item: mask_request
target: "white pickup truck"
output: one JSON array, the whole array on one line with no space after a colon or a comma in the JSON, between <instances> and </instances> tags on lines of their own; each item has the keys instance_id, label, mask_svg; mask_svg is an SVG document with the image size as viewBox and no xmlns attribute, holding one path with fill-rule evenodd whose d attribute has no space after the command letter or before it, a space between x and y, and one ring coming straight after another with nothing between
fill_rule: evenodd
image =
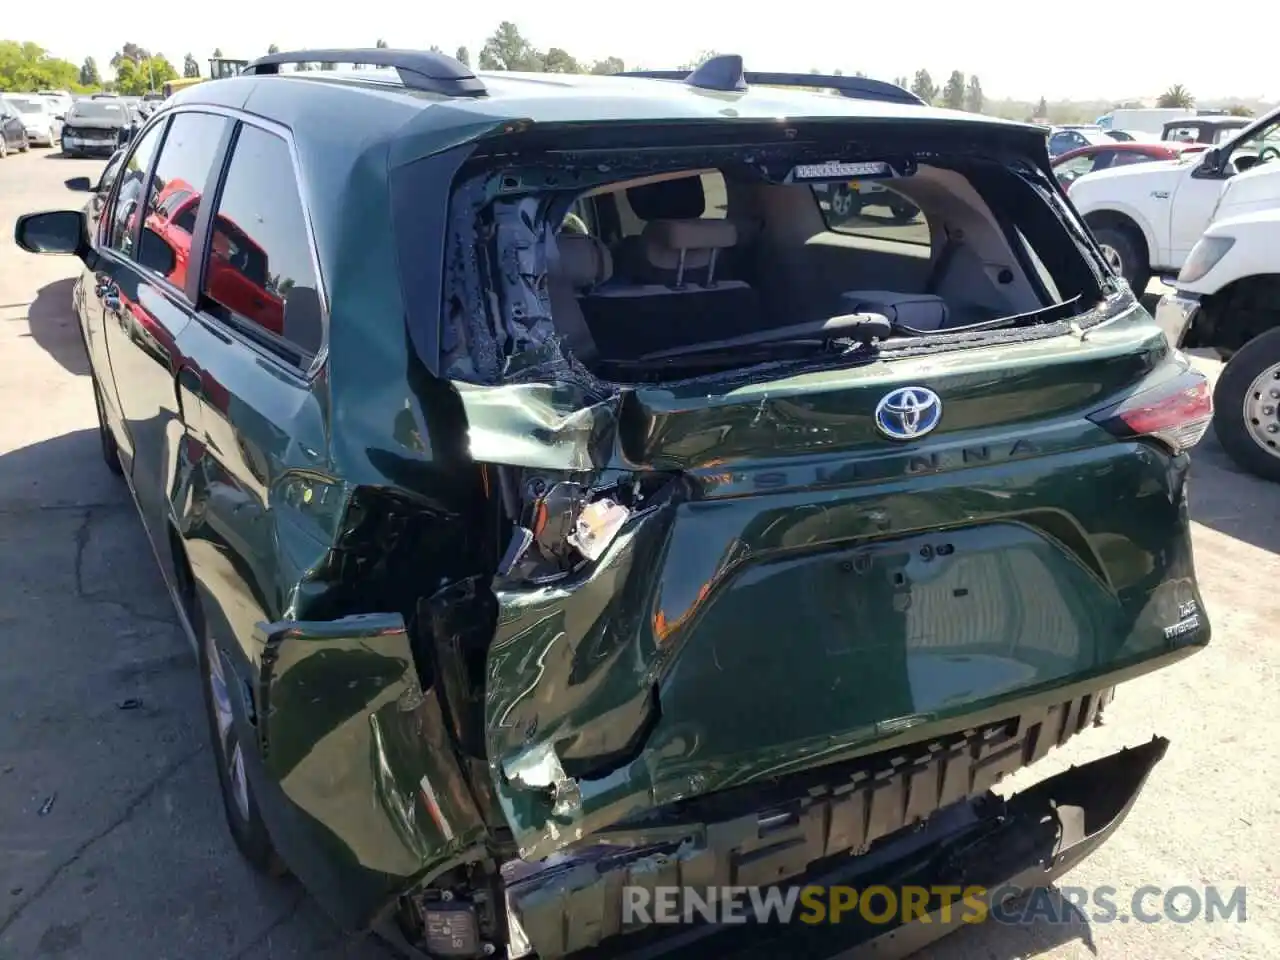
<instances>
[{"instance_id":1,"label":"white pickup truck","mask_svg":"<svg viewBox=\"0 0 1280 960\"><path fill-rule=\"evenodd\" d=\"M1161 299L1155 315L1177 346L1214 348L1228 362L1217 381L1214 394L1214 428L1220 444L1239 466L1261 477L1280 482L1280 201L1258 202L1257 189L1245 174L1232 179L1224 188L1219 214L1193 247L1176 281L1176 290Z\"/></svg>"},{"instance_id":2,"label":"white pickup truck","mask_svg":"<svg viewBox=\"0 0 1280 960\"><path fill-rule=\"evenodd\" d=\"M1211 220L1280 204L1280 108L1247 127L1229 141L1204 152L1185 155L1180 159L1128 165L1090 173L1074 181L1069 188L1069 198L1090 227L1114 269L1121 273L1140 297L1152 275L1176 274ZM1224 193L1223 186L1230 180L1234 189Z\"/></svg>"}]
</instances>

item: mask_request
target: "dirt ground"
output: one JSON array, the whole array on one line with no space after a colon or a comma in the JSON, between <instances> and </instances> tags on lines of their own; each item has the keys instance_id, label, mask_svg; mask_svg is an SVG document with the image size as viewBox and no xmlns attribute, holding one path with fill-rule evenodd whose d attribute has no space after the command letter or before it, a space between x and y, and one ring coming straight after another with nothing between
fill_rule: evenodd
<instances>
[{"instance_id":1,"label":"dirt ground","mask_svg":"<svg viewBox=\"0 0 1280 960\"><path fill-rule=\"evenodd\" d=\"M11 243L13 219L22 211L82 205L84 198L63 188L64 178L101 171L101 161L67 161L46 149L0 162L0 512L0 710L0 958L284 960L387 957L379 944L335 930L296 884L259 879L240 862L225 831L206 739L195 661L179 632L127 492L100 462L86 363L70 311L71 259L26 257ZM1274 761L1280 730L1276 625L1280 620L1280 490L1236 471L1210 435L1195 455L1192 493L1198 566L1215 640L1208 650L1172 668L1121 687L1104 726L1076 738L1012 785L1162 734L1174 742L1125 825L1096 855L1061 881L1065 886L1115 887L1119 917L1108 924L1087 910L1068 913L1065 922L970 926L922 955L930 958L1168 960L1179 958L1271 960L1280 955L1280 891L1275 844L1280 835L1280 766ZM1145 885L1246 888L1246 922L1123 922L1134 890Z\"/></svg>"}]
</instances>

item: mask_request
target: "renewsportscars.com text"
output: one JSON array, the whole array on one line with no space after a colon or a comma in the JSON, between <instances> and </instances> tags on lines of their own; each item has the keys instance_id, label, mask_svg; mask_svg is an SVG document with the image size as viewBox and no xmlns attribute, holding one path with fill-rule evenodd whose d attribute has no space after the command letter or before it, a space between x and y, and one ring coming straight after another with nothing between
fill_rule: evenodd
<instances>
[{"instance_id":1,"label":"renewsportscars.com text","mask_svg":"<svg viewBox=\"0 0 1280 960\"><path fill-rule=\"evenodd\" d=\"M622 921L627 925L697 923L837 923L854 919L871 924L885 924L942 922L1023 924L1037 922L1068 924L1083 916L1091 923L1183 923L1244 922L1247 916L1245 887L1147 885L1123 891L1113 886L1036 888L1028 892L1013 887L941 886L926 887L817 887L624 887Z\"/></svg>"}]
</instances>

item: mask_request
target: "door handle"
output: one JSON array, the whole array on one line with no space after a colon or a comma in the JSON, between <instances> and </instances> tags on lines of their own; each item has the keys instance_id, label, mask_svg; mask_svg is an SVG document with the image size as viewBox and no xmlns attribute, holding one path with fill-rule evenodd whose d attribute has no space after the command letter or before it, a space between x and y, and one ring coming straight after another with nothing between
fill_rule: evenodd
<instances>
[{"instance_id":1,"label":"door handle","mask_svg":"<svg viewBox=\"0 0 1280 960\"><path fill-rule=\"evenodd\" d=\"M119 288L112 280L100 280L95 287L95 293L100 299L105 310L118 313L121 309L121 302Z\"/></svg>"}]
</instances>

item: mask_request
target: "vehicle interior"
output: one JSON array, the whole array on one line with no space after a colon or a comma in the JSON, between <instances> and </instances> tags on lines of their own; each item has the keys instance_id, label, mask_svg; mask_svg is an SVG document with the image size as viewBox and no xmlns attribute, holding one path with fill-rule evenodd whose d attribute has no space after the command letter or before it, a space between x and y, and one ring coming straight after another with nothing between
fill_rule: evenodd
<instances>
[{"instance_id":1,"label":"vehicle interior","mask_svg":"<svg viewBox=\"0 0 1280 960\"><path fill-rule=\"evenodd\" d=\"M841 219L832 214L824 184L778 184L734 177L717 168L659 174L596 188L579 197L555 237L555 252L548 257L547 288L553 322L574 356L590 368L662 359L716 347L733 348L793 337L836 338L869 314L886 318L896 334L917 336L952 332L1045 310L1064 301L1058 285L1028 238L1053 225L1058 243L1067 237L1048 205L1031 203L1054 224L993 209L965 176L953 169L922 165L912 177L892 180L882 208L870 202L855 215ZM894 191L920 209L910 221L895 220L887 204Z\"/></svg>"}]
</instances>

